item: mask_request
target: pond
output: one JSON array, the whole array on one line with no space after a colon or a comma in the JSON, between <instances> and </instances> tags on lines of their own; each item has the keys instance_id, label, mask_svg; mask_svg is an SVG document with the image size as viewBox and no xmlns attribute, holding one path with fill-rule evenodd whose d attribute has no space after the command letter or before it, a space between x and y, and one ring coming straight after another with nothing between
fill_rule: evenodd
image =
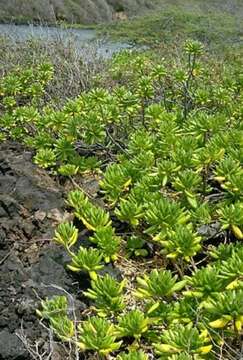
<instances>
[{"instance_id":1,"label":"pond","mask_svg":"<svg viewBox=\"0 0 243 360\"><path fill-rule=\"evenodd\" d=\"M67 45L70 40L74 43L77 50L81 52L85 47L90 46L96 47L97 54L102 57L108 58L113 54L123 49L128 49L132 47L129 44L120 42L114 42L106 40L100 40L97 36L95 30L89 29L65 29L56 27L46 26L20 25L8 24L0 24L0 36L5 36L9 37L12 41L25 41L31 39L39 39L47 42L56 41L60 41Z\"/></svg>"}]
</instances>

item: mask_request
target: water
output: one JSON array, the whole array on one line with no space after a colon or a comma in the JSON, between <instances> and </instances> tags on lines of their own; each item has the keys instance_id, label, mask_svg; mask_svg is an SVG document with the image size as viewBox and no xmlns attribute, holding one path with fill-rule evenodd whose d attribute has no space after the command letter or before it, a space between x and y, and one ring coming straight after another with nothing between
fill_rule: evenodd
<instances>
[{"instance_id":1,"label":"water","mask_svg":"<svg viewBox=\"0 0 243 360\"><path fill-rule=\"evenodd\" d=\"M0 24L0 36L6 36L15 41L25 41L31 39L39 39L43 41L49 42L58 40L67 44L70 40L74 43L78 51L82 52L85 47L90 46L95 46L97 49L97 53L102 57L108 58L113 54L123 49L132 48L129 44L120 42L102 41L97 39L97 36L95 30L87 29L63 29L55 27L47 26L19 25L9 24Z\"/></svg>"}]
</instances>

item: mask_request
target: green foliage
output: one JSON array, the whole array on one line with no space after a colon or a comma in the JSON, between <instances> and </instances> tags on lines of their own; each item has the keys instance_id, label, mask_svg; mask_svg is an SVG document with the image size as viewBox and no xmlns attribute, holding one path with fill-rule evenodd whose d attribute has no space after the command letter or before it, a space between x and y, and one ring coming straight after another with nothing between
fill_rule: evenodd
<instances>
[{"instance_id":1,"label":"green foliage","mask_svg":"<svg viewBox=\"0 0 243 360\"><path fill-rule=\"evenodd\" d=\"M107 198L112 204L117 202L122 193L127 190L131 182L131 180L129 176L128 177L119 164L113 164L115 165L110 165L106 170L104 179L100 182L100 185Z\"/></svg>"},{"instance_id":2,"label":"green foliage","mask_svg":"<svg viewBox=\"0 0 243 360\"><path fill-rule=\"evenodd\" d=\"M169 258L174 259L178 258L182 258L187 261L190 261L190 258L194 256L198 253L201 248L201 237L192 231L191 227L179 224L176 229L177 230L168 231L166 236L161 238L160 234L156 239L164 247L164 251L168 259Z\"/></svg>"},{"instance_id":3,"label":"green foliage","mask_svg":"<svg viewBox=\"0 0 243 360\"><path fill-rule=\"evenodd\" d=\"M116 342L115 328L114 325L109 322L105 319L97 317L92 317L88 320L83 322L78 326L79 336L79 342L78 344L81 350L92 350L96 352L101 355L106 355L110 353L119 349L121 342Z\"/></svg>"},{"instance_id":4,"label":"green foliage","mask_svg":"<svg viewBox=\"0 0 243 360\"><path fill-rule=\"evenodd\" d=\"M201 55L203 52L203 44L198 41L187 40L185 43L184 48L184 49L187 54L195 56L196 55Z\"/></svg>"},{"instance_id":5,"label":"green foliage","mask_svg":"<svg viewBox=\"0 0 243 360\"><path fill-rule=\"evenodd\" d=\"M90 238L91 241L97 244L97 245L101 250L104 256L105 262L110 262L110 260L116 260L119 252L121 241L119 237L115 235L114 229L110 226L105 226L107 227L101 227L97 228L95 233L94 236Z\"/></svg>"},{"instance_id":6,"label":"green foliage","mask_svg":"<svg viewBox=\"0 0 243 360\"><path fill-rule=\"evenodd\" d=\"M173 183L173 186L177 191L182 192L188 202L193 208L197 208L198 204L197 205L196 195L202 185L202 180L200 176L192 170L188 169L190 170L185 170L181 172L179 172L178 177L176 177Z\"/></svg>"},{"instance_id":7,"label":"green foliage","mask_svg":"<svg viewBox=\"0 0 243 360\"><path fill-rule=\"evenodd\" d=\"M137 289L136 294L139 298L149 298L151 297L155 299L161 299L172 296L174 293L179 291L185 286L186 282L185 280L176 283L177 275L173 277L171 272L168 270L154 270L148 275L144 275L144 278L138 277L137 281L140 287Z\"/></svg>"},{"instance_id":8,"label":"green foliage","mask_svg":"<svg viewBox=\"0 0 243 360\"><path fill-rule=\"evenodd\" d=\"M77 253L72 256L72 260L71 264L68 265L68 267L71 271L78 272L83 270L89 272L91 278L93 279L97 279L97 276L96 271L97 271L103 268L103 266L101 263L103 255L99 250L91 248L87 249L82 247L80 247Z\"/></svg>"},{"instance_id":9,"label":"green foliage","mask_svg":"<svg viewBox=\"0 0 243 360\"><path fill-rule=\"evenodd\" d=\"M143 207L135 201L132 199L121 199L119 206L119 210L118 208L116 208L115 213L119 220L130 223L132 226L136 226L139 224L139 220L143 215Z\"/></svg>"},{"instance_id":10,"label":"green foliage","mask_svg":"<svg viewBox=\"0 0 243 360\"><path fill-rule=\"evenodd\" d=\"M19 140L30 147L36 163L64 181L68 189L76 184L78 189L94 184L95 191L72 189L67 195L66 203L73 215L75 224L66 222L58 226L53 240L66 250L70 258L69 269L78 273L76 277L91 275L82 294L91 300L88 309L74 319L65 298L59 297L44 301L38 313L61 340L79 346L80 350L102 357L109 355L121 359L147 359L147 355L136 350L143 350L151 356L175 360L229 358L240 357L242 323L243 249L241 242L243 236L242 175L243 152L242 131L242 56L230 54L222 63L206 56L200 43L192 39L183 46L184 56L166 57L164 52L122 52L111 58L104 80L97 79L97 86L57 107L52 104L45 95L45 88L52 75L52 70L46 67L6 74L0 82L1 139ZM123 279L120 283L108 274L120 272ZM107 89L100 86L103 80L107 81ZM121 355L119 337L123 343Z\"/></svg>"},{"instance_id":11,"label":"green foliage","mask_svg":"<svg viewBox=\"0 0 243 360\"><path fill-rule=\"evenodd\" d=\"M95 301L95 306L100 316L105 316L111 313L111 314L120 312L124 309L123 294L123 289L125 285L125 281L119 282L112 278L110 275L107 274L103 277L98 277L95 281L91 281L91 285L92 289L88 289L88 291L84 292L85 296Z\"/></svg>"},{"instance_id":12,"label":"green foliage","mask_svg":"<svg viewBox=\"0 0 243 360\"><path fill-rule=\"evenodd\" d=\"M215 267L208 266L206 267L201 269L196 272L192 277L188 278L188 283L191 287L192 289L185 292L186 296L195 297L201 299L206 299L209 297L214 297L216 294L224 289L224 282L219 273L219 270Z\"/></svg>"},{"instance_id":13,"label":"green foliage","mask_svg":"<svg viewBox=\"0 0 243 360\"><path fill-rule=\"evenodd\" d=\"M146 257L148 254L148 252L146 248L144 248L145 244L146 244L145 240L140 237L133 235L127 239L127 243L126 247L128 254L128 256L133 256L131 255Z\"/></svg>"},{"instance_id":14,"label":"green foliage","mask_svg":"<svg viewBox=\"0 0 243 360\"><path fill-rule=\"evenodd\" d=\"M136 339L139 339L143 334L147 332L149 325L149 320L145 315L144 317L144 313L139 310L131 310L131 311L127 313L123 316L119 318L119 322L117 328L117 336L122 337L132 337Z\"/></svg>"},{"instance_id":15,"label":"green foliage","mask_svg":"<svg viewBox=\"0 0 243 360\"><path fill-rule=\"evenodd\" d=\"M243 244L239 243L221 244L218 246L212 247L212 249L210 251L210 256L214 259L219 261L220 262L224 261L222 260L227 260L231 258L232 256L243 248Z\"/></svg>"},{"instance_id":16,"label":"green foliage","mask_svg":"<svg viewBox=\"0 0 243 360\"><path fill-rule=\"evenodd\" d=\"M161 337L161 343L154 344L157 354L163 356L168 357L169 354L177 353L181 353L185 352L189 355L194 356L194 354L199 355L204 355L209 353L212 349L212 345L209 345L210 340L206 333L200 333L197 328L194 327L190 324L186 325L188 326L178 325L170 329L165 331Z\"/></svg>"},{"instance_id":17,"label":"green foliage","mask_svg":"<svg viewBox=\"0 0 243 360\"><path fill-rule=\"evenodd\" d=\"M71 320L66 316L62 317L51 318L50 321L51 326L54 331L62 341L70 342L74 335L74 324L72 320Z\"/></svg>"},{"instance_id":18,"label":"green foliage","mask_svg":"<svg viewBox=\"0 0 243 360\"><path fill-rule=\"evenodd\" d=\"M74 335L74 325L73 321L69 319L67 315L68 309L68 305L67 300L65 296L56 296L51 299L47 299L41 302L42 310L37 310L37 314L42 317L41 318L49 320L52 328L61 340L66 341L70 341Z\"/></svg>"},{"instance_id":19,"label":"green foliage","mask_svg":"<svg viewBox=\"0 0 243 360\"><path fill-rule=\"evenodd\" d=\"M110 224L109 213L105 212L103 209L92 204L87 197L83 192L78 190L74 190L69 193L67 201L68 204L75 209L75 213L76 217L80 219L87 228L87 229L95 231L96 229L104 227L108 227Z\"/></svg>"},{"instance_id":20,"label":"green foliage","mask_svg":"<svg viewBox=\"0 0 243 360\"><path fill-rule=\"evenodd\" d=\"M227 259L223 261L219 269L220 269L220 273L222 278L226 280L228 283L227 288L232 288L236 287L240 285L240 282L242 285L243 267L242 257L243 253L243 247L241 246L238 251L233 251L232 256Z\"/></svg>"},{"instance_id":21,"label":"green foliage","mask_svg":"<svg viewBox=\"0 0 243 360\"><path fill-rule=\"evenodd\" d=\"M87 196L84 193L84 192L77 190L73 190L68 193L67 202L67 204L76 210L78 210L84 206L87 206L88 200Z\"/></svg>"},{"instance_id":22,"label":"green foliage","mask_svg":"<svg viewBox=\"0 0 243 360\"><path fill-rule=\"evenodd\" d=\"M180 205L173 201L170 201L164 198L160 198L159 200L154 202L148 203L147 209L145 215L146 222L150 225L146 232L150 234L150 233L154 233L162 231L165 229L173 228L179 224L183 225L187 223L189 219L189 217L183 208L180 207Z\"/></svg>"},{"instance_id":23,"label":"green foliage","mask_svg":"<svg viewBox=\"0 0 243 360\"><path fill-rule=\"evenodd\" d=\"M143 16L136 17L128 21L115 23L108 26L101 26L102 33L111 34L112 38L127 41L135 42L140 44L157 45L161 45L161 39L163 39L163 51L167 43L171 48L174 43L178 46L186 39L190 38L195 40L187 41L185 48L186 51L196 50L200 54L202 50L202 46L197 41L202 41L208 46L216 47L219 51L225 48L225 43L229 41L233 38L240 38L239 28L236 23L240 22L242 11L242 4L238 1L231 2L227 1L223 4L219 1L214 1L206 0L202 3L188 0L182 2L178 0L173 1L161 0L153 3L151 6L158 6L157 11L151 11Z\"/></svg>"},{"instance_id":24,"label":"green foliage","mask_svg":"<svg viewBox=\"0 0 243 360\"><path fill-rule=\"evenodd\" d=\"M110 224L109 214L107 213L102 209L95 206L89 204L86 208L81 209L76 212L76 216L80 219L89 230L96 230L104 226L105 227L109 226Z\"/></svg>"},{"instance_id":25,"label":"green foliage","mask_svg":"<svg viewBox=\"0 0 243 360\"><path fill-rule=\"evenodd\" d=\"M175 354L169 357L168 356L168 360L193 360L194 356L189 355L186 353L181 353L179 354ZM197 360L201 360L203 358L201 358L197 356Z\"/></svg>"},{"instance_id":26,"label":"green foliage","mask_svg":"<svg viewBox=\"0 0 243 360\"><path fill-rule=\"evenodd\" d=\"M53 166L56 162L56 156L55 152L51 149L45 149L43 148L38 151L34 158L34 162L41 167L45 168L49 168Z\"/></svg>"},{"instance_id":27,"label":"green foliage","mask_svg":"<svg viewBox=\"0 0 243 360\"><path fill-rule=\"evenodd\" d=\"M63 245L68 251L72 245L73 246L76 242L78 238L78 229L71 223L61 223L57 228L55 232L55 234L54 241L61 245Z\"/></svg>"},{"instance_id":28,"label":"green foliage","mask_svg":"<svg viewBox=\"0 0 243 360\"><path fill-rule=\"evenodd\" d=\"M239 239L243 239L243 233L240 228L243 228L243 204L238 202L238 203L227 205L229 206L224 206L224 208L220 208L218 211L219 217L220 215L220 220L222 224L222 229L226 229L230 228L234 235Z\"/></svg>"},{"instance_id":29,"label":"green foliage","mask_svg":"<svg viewBox=\"0 0 243 360\"><path fill-rule=\"evenodd\" d=\"M148 355L147 355L142 351L131 351L128 353L122 353L117 356L117 360L148 360Z\"/></svg>"},{"instance_id":30,"label":"green foliage","mask_svg":"<svg viewBox=\"0 0 243 360\"><path fill-rule=\"evenodd\" d=\"M37 310L38 315L45 319L53 318L57 317L61 317L66 315L68 306L67 299L65 296L56 296L51 299L45 299L47 300L41 302L42 310Z\"/></svg>"},{"instance_id":31,"label":"green foliage","mask_svg":"<svg viewBox=\"0 0 243 360\"><path fill-rule=\"evenodd\" d=\"M240 332L243 325L243 304L242 300L243 294L243 290L235 290L230 292L220 293L216 294L215 299L208 302L205 306L207 311L213 319L209 324L212 328L220 329L228 326L233 324L235 332Z\"/></svg>"},{"instance_id":32,"label":"green foliage","mask_svg":"<svg viewBox=\"0 0 243 360\"><path fill-rule=\"evenodd\" d=\"M67 165L63 165L59 167L58 171L60 175L67 176L72 176L76 175L78 171L78 167L74 166L76 165L69 164L65 164Z\"/></svg>"},{"instance_id":33,"label":"green foliage","mask_svg":"<svg viewBox=\"0 0 243 360\"><path fill-rule=\"evenodd\" d=\"M194 223L203 225L210 224L212 220L212 210L210 206L207 202L204 202L195 209L192 209L191 213L191 218Z\"/></svg>"},{"instance_id":34,"label":"green foliage","mask_svg":"<svg viewBox=\"0 0 243 360\"><path fill-rule=\"evenodd\" d=\"M184 324L195 323L193 322L197 321L198 316L200 317L200 310L198 298L196 296L190 297L185 296L181 299L173 304L171 308L169 310L167 317L169 321L171 324L175 324L179 323ZM183 294L187 295L187 292Z\"/></svg>"},{"instance_id":35,"label":"green foliage","mask_svg":"<svg viewBox=\"0 0 243 360\"><path fill-rule=\"evenodd\" d=\"M224 182L224 181L229 179L229 176L233 175L237 175L242 173L242 169L239 162L234 159L233 157L229 156L228 156L220 162L217 166L215 170L215 180L216 180L220 183Z\"/></svg>"}]
</instances>

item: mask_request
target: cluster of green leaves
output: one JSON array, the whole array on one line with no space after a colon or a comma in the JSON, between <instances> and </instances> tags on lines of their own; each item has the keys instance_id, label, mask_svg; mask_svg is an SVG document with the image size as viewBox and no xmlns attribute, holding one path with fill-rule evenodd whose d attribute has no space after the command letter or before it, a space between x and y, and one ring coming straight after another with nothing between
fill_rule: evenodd
<instances>
[{"instance_id":1,"label":"cluster of green leaves","mask_svg":"<svg viewBox=\"0 0 243 360\"><path fill-rule=\"evenodd\" d=\"M52 79L54 70L52 65L48 63L39 64L35 69L30 68L24 69L18 68L6 75L0 80L1 122L1 128L0 139L5 140L9 135L12 139L19 140L24 140L25 137L32 136L34 125L39 119L40 115L38 111L38 107L45 94L45 88L49 81Z\"/></svg>"},{"instance_id":2,"label":"cluster of green leaves","mask_svg":"<svg viewBox=\"0 0 243 360\"><path fill-rule=\"evenodd\" d=\"M100 192L103 196L104 207L98 206L79 190L73 190L68 194L67 203L76 218L88 231L90 246L85 246L79 236L79 228L70 222L58 226L54 240L66 249L70 257L69 270L77 272L87 272L91 277L90 287L83 293L91 302L90 310L96 314L85 319L77 326L60 298L44 301L39 315L50 321L51 326L62 340L76 342L81 351L92 351L101 355L114 354L120 359L146 359L147 347L157 357L169 359L216 359L220 351L235 349L239 344L243 322L242 294L243 280L243 246L240 241L243 237L243 179L242 72L238 62L213 75L199 60L204 48L199 42L188 41L185 45L185 57L180 65L175 63L168 67L145 54L131 54L124 52L114 57L111 62L110 71L114 83L110 90L96 89L80 95L77 99L71 100L59 111L46 107L41 112L35 107L35 118L21 115L23 108L30 115L33 104L29 107L15 104L11 110L4 110L3 133L12 138L14 132L19 128L25 136L22 140L36 150L35 163L48 168L58 168L62 175L75 176L79 173L96 167L99 152L110 162L100 174ZM122 267L122 258L126 256L138 262L138 273L131 279L126 279L124 274L121 283L109 275L103 275L105 264L111 262ZM153 257L154 268L147 270L136 256ZM123 353L129 339L134 339L130 353ZM124 233L118 235L116 226L118 222L124 226ZM65 316L55 315L65 311ZM144 347L144 353L136 350Z\"/></svg>"}]
</instances>

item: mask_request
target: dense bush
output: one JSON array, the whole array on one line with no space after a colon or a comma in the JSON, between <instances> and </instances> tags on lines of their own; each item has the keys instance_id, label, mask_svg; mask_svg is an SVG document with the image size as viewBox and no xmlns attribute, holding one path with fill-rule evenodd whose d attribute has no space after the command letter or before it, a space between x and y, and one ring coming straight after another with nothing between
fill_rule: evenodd
<instances>
[{"instance_id":1,"label":"dense bush","mask_svg":"<svg viewBox=\"0 0 243 360\"><path fill-rule=\"evenodd\" d=\"M78 98L70 100L58 111L50 106L38 106L46 85L53 75L52 65L44 64L37 69L10 73L1 79L0 90L2 104L1 139L17 139L34 149L34 162L54 173L78 182L80 175L89 172L100 179L100 193L105 203L103 208L97 205L94 197L78 189L72 190L67 196L67 203L82 226L88 230L90 247L77 246L79 228L72 223L62 223L56 230L54 241L65 248L70 257L69 269L87 276L92 280L84 295L92 301L89 316L83 314L79 325L69 312L67 298L57 297L44 300L38 314L47 321L61 341L74 343L78 351L90 351L102 356L113 355L120 359L147 359L148 355L164 359L240 359L243 318L243 246L241 242L243 238L243 157L242 98L243 78L241 60L233 60L224 66L200 61L203 51L202 44L188 40L184 47L185 54L179 65L175 62L169 65L145 54L120 53L112 59L108 76L112 81L109 89L98 88L82 93ZM101 275L100 270L109 262L121 270L123 279L120 283L109 275ZM134 277L127 277L126 267L135 267Z\"/></svg>"}]
</instances>

